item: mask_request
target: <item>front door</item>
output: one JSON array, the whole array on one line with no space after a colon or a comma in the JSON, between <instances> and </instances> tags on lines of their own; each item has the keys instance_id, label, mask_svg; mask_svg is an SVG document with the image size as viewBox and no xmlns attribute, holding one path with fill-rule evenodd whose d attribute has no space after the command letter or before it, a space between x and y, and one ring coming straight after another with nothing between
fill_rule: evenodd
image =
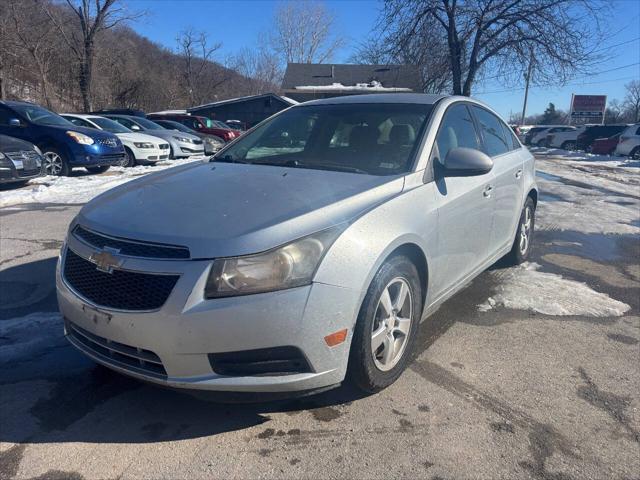
<instances>
[{"instance_id":1,"label":"front door","mask_svg":"<svg viewBox=\"0 0 640 480\"><path fill-rule=\"evenodd\" d=\"M430 270L432 276L430 286L433 290L434 298L445 292L484 263L488 255L493 218L494 202L493 190L495 178L492 171L482 175L460 177L447 175L442 166L449 150L458 147L481 149L480 142L468 106L462 102L449 107L446 111L437 134L432 160L435 178L435 197L438 213L438 234L437 251L433 257L434 266Z\"/></svg>"}]
</instances>

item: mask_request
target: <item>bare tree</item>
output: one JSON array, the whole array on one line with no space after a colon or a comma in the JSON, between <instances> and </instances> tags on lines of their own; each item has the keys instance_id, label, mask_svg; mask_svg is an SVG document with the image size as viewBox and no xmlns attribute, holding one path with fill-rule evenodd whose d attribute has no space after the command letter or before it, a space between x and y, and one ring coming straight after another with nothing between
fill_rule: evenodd
<instances>
[{"instance_id":1,"label":"bare tree","mask_svg":"<svg viewBox=\"0 0 640 480\"><path fill-rule=\"evenodd\" d=\"M209 44L206 32L195 32L190 28L180 33L176 40L178 44L179 54L183 60L184 64L183 76L187 90L191 105L201 102L202 96L200 91L201 81L209 66L215 53L222 47L221 43ZM208 85L210 89L214 88L220 84L224 80L220 80Z\"/></svg>"},{"instance_id":2,"label":"bare tree","mask_svg":"<svg viewBox=\"0 0 640 480\"><path fill-rule=\"evenodd\" d=\"M501 76L506 79L520 78L533 56L536 60L535 82L545 82L551 80L560 84L577 73L588 70L596 60L595 51L599 39L597 12L601 5L598 0L386 0L379 23L387 45L396 54L412 49L412 44L420 42L427 33L437 35L439 42L435 45L444 44L447 54L448 74L454 94L471 95L473 85L484 75L486 79ZM498 74L486 78L486 73ZM422 40L423 46L430 42Z\"/></svg>"},{"instance_id":3,"label":"bare tree","mask_svg":"<svg viewBox=\"0 0 640 480\"><path fill-rule=\"evenodd\" d=\"M274 51L282 57L287 63L322 63L330 60L338 49L344 45L344 39L339 35L335 34L335 18L332 12L327 9L323 3L310 1L300 2L289 1L280 5L275 12L273 31L269 34L269 42Z\"/></svg>"},{"instance_id":4,"label":"bare tree","mask_svg":"<svg viewBox=\"0 0 640 480\"><path fill-rule=\"evenodd\" d=\"M261 47L257 49L244 48L231 58L228 63L230 67L248 79L247 94L261 94L269 92L275 92L279 90L282 79L283 73L279 60L276 54L266 48ZM259 41L260 45L264 45L263 43Z\"/></svg>"},{"instance_id":5,"label":"bare tree","mask_svg":"<svg viewBox=\"0 0 640 480\"><path fill-rule=\"evenodd\" d=\"M92 111L92 94L91 90L93 75L93 65L95 53L95 45L96 39L101 32L108 30L123 22L139 18L143 13L127 14L124 7L119 6L119 0L97 0L93 2L89 0L66 0L67 5L74 13L79 23L79 28L70 28L61 21L49 6L45 7L51 21L56 27L79 63L79 74L78 79L84 111Z\"/></svg>"},{"instance_id":6,"label":"bare tree","mask_svg":"<svg viewBox=\"0 0 640 480\"><path fill-rule=\"evenodd\" d=\"M634 80L625 85L626 95L624 101L624 108L630 112L634 122L640 122L640 81Z\"/></svg>"}]
</instances>

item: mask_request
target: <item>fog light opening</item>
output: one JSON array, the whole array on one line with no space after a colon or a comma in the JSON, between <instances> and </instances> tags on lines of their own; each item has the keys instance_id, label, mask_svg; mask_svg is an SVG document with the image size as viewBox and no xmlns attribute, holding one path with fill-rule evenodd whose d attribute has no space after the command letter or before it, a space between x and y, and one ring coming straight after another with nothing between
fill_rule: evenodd
<instances>
[{"instance_id":1,"label":"fog light opening","mask_svg":"<svg viewBox=\"0 0 640 480\"><path fill-rule=\"evenodd\" d=\"M323 338L328 346L331 347L338 345L342 343L346 340L348 329L343 329L326 336Z\"/></svg>"}]
</instances>

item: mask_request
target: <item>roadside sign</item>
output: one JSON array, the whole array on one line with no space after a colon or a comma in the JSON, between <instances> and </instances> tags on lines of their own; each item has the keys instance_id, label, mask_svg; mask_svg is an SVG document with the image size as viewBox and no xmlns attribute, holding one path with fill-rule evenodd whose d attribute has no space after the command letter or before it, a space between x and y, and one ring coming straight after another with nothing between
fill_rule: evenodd
<instances>
[{"instance_id":1,"label":"roadside sign","mask_svg":"<svg viewBox=\"0 0 640 480\"><path fill-rule=\"evenodd\" d=\"M603 123L606 106L607 95L574 95L572 97L570 113L571 123Z\"/></svg>"}]
</instances>

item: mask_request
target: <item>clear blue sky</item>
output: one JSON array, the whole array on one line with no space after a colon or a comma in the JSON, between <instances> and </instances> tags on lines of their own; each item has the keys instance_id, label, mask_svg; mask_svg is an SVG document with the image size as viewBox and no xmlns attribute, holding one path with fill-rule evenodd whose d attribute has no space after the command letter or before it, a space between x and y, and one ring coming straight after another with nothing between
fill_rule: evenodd
<instances>
[{"instance_id":1,"label":"clear blue sky","mask_svg":"<svg viewBox=\"0 0 640 480\"><path fill-rule=\"evenodd\" d=\"M187 27L208 32L212 41L222 42L223 46L216 60L221 61L242 48L255 46L260 32L268 29L278 1L267 0L129 0L129 8L148 11L148 16L131 25L136 31L154 41L171 48L175 48L175 39L179 32ZM594 75L573 80L566 87L535 87L530 90L527 114L541 113L551 101L560 109L568 109L572 93L581 94L607 94L609 98L622 100L624 96L624 84L633 79L640 79L640 65L624 66L640 62L640 0L616 0L612 5L612 34L602 45L602 49L625 42L622 46L603 51L611 58L594 69ZM330 9L335 13L338 31L348 39L347 45L336 55L335 62L346 62L359 40L366 37L375 24L381 4L378 0L331 0L326 2ZM520 112L522 107L524 81L522 87L509 89L494 80L475 88L475 96L485 101L507 118L511 111Z\"/></svg>"}]
</instances>

